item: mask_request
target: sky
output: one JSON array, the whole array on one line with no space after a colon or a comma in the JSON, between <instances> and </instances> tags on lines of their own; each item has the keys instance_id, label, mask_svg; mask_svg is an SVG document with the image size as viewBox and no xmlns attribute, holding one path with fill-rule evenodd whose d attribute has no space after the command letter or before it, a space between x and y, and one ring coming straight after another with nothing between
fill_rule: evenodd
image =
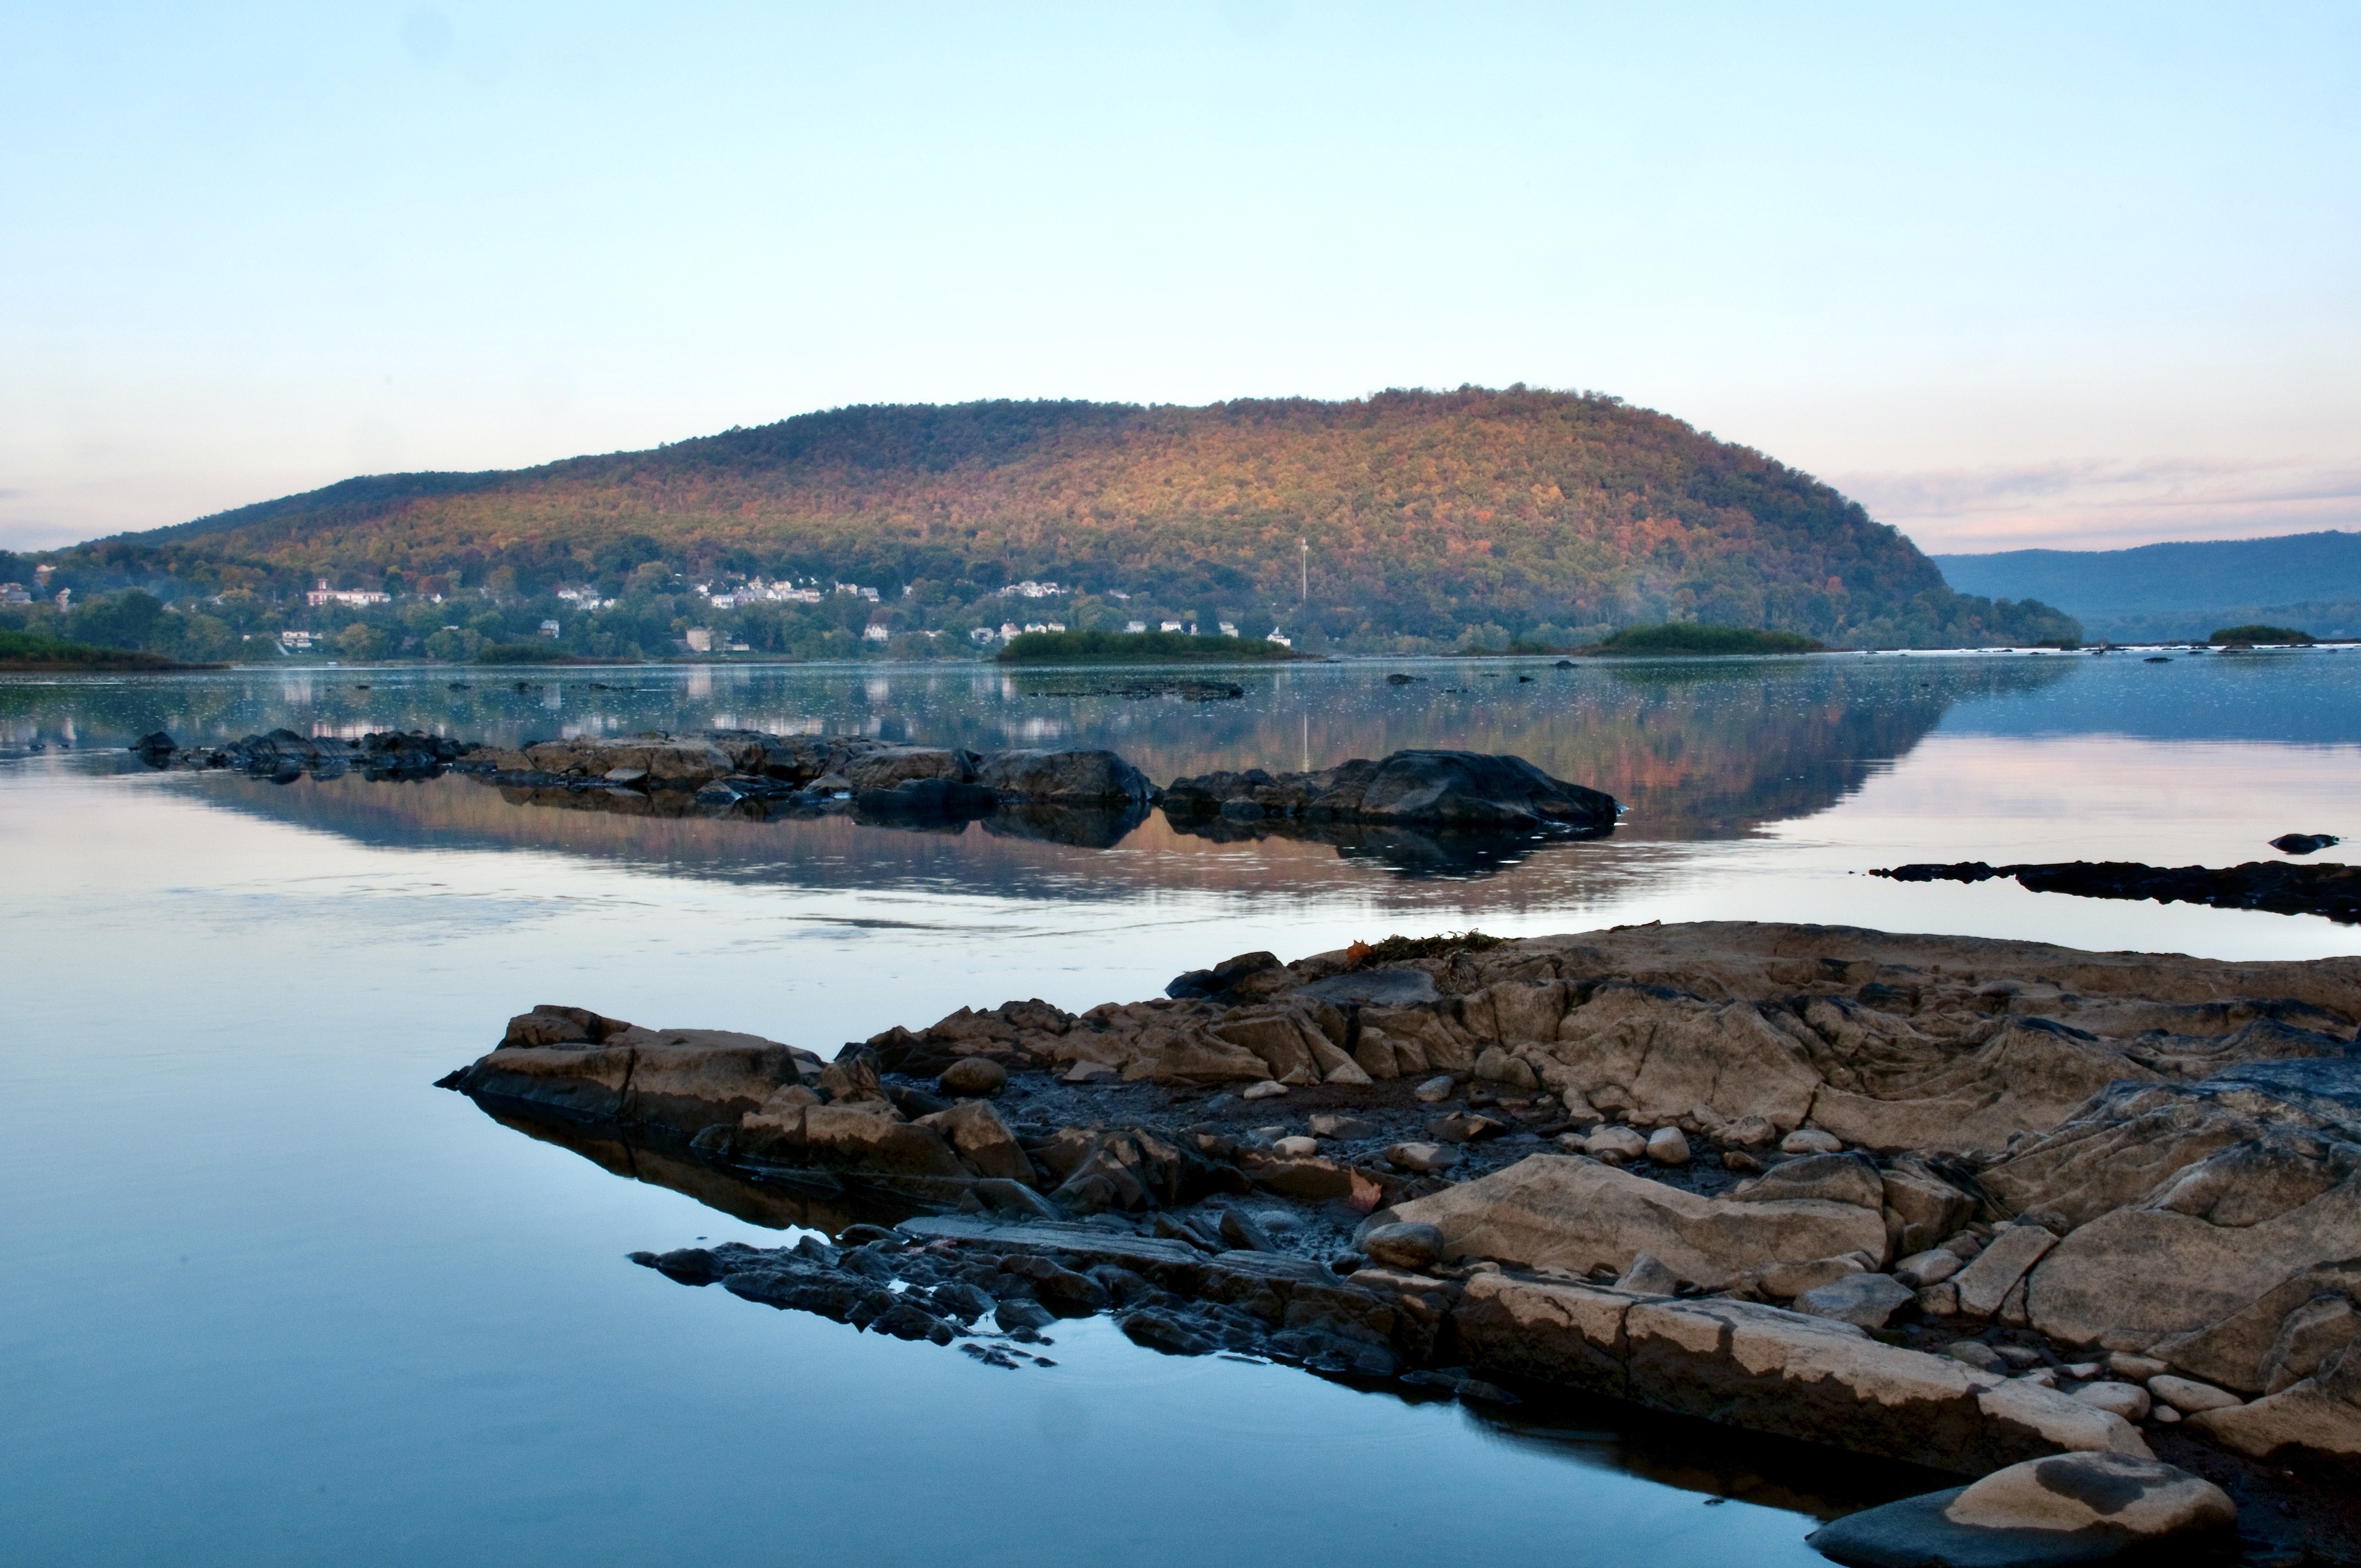
<instances>
[{"instance_id":1,"label":"sky","mask_svg":"<svg viewBox=\"0 0 2361 1568\"><path fill-rule=\"evenodd\" d=\"M642 446L847 403L1060 396L1161 403L1508 383L1611 392L1826 477L1932 552L2100 547L2361 525L2361 5L1333 5L1278 0L1074 5L110 5L0 8L0 547L29 548L172 523L365 472L500 467Z\"/></svg>"}]
</instances>

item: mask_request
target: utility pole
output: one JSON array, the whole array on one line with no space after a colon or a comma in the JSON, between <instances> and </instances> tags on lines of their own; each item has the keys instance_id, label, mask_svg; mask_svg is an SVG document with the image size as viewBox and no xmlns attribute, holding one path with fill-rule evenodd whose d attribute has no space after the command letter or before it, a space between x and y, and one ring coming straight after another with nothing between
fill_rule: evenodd
<instances>
[{"instance_id":1,"label":"utility pole","mask_svg":"<svg viewBox=\"0 0 2361 1568\"><path fill-rule=\"evenodd\" d=\"M1300 555L1300 579L1299 609L1308 599L1308 539L1299 538Z\"/></svg>"}]
</instances>

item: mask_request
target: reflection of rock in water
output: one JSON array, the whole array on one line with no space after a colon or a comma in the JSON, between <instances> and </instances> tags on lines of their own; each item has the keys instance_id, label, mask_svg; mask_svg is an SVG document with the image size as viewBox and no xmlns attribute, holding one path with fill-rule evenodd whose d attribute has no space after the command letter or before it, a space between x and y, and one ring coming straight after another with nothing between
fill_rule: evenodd
<instances>
[{"instance_id":1,"label":"reflection of rock in water","mask_svg":"<svg viewBox=\"0 0 2361 1568\"><path fill-rule=\"evenodd\" d=\"M1175 819L1167 815L1175 832L1220 843L1253 843L1273 839L1333 846L1340 860L1375 864L1408 876L1464 876L1489 874L1520 863L1541 850L1609 837L1611 827L1575 835L1500 835L1431 832L1411 828L1363 824L1314 822L1279 818L1241 821L1220 817Z\"/></svg>"},{"instance_id":2,"label":"reflection of rock in water","mask_svg":"<svg viewBox=\"0 0 2361 1568\"><path fill-rule=\"evenodd\" d=\"M1137 804L1121 808L1027 805L1005 806L980 819L983 831L995 837L1026 839L1093 849L1112 849L1148 818L1148 806Z\"/></svg>"},{"instance_id":3,"label":"reflection of rock in water","mask_svg":"<svg viewBox=\"0 0 2361 1568\"><path fill-rule=\"evenodd\" d=\"M860 1192L777 1179L763 1180L708 1165L689 1152L685 1141L671 1141L653 1132L626 1133L613 1127L592 1127L568 1119L478 1100L476 1104L500 1124L575 1153L615 1175L671 1190L729 1216L768 1229L808 1228L834 1236L854 1223L894 1224L917 1212L913 1206Z\"/></svg>"},{"instance_id":4,"label":"reflection of rock in water","mask_svg":"<svg viewBox=\"0 0 2361 1568\"><path fill-rule=\"evenodd\" d=\"M915 804L889 791L865 791L851 801L817 806L799 800L741 799L724 804L701 803L685 791L641 793L632 790L496 785L500 797L513 806L629 817L761 823L815 820L843 816L864 827L922 834L956 836L976 821L993 836L1094 849L1111 849L1147 818L1148 807L1137 802L1120 806L1072 806L955 800Z\"/></svg>"}]
</instances>

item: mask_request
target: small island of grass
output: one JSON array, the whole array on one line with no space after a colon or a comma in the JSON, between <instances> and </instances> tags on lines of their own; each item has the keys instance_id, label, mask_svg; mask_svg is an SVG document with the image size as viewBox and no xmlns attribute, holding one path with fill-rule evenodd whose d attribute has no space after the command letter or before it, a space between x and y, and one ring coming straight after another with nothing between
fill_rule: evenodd
<instances>
[{"instance_id":1,"label":"small island of grass","mask_svg":"<svg viewBox=\"0 0 2361 1568\"><path fill-rule=\"evenodd\" d=\"M1064 631L1023 633L1009 641L996 656L996 662L1010 664L1218 663L1285 661L1308 657L1266 640L1157 632Z\"/></svg>"},{"instance_id":2,"label":"small island of grass","mask_svg":"<svg viewBox=\"0 0 2361 1568\"><path fill-rule=\"evenodd\" d=\"M2315 641L2312 634L2299 630L2257 623L2214 630L2208 640L2211 644L2234 646L2311 644Z\"/></svg>"},{"instance_id":3,"label":"small island of grass","mask_svg":"<svg viewBox=\"0 0 2361 1568\"><path fill-rule=\"evenodd\" d=\"M224 667L216 664L193 664L173 661L153 653L73 642L20 631L0 630L0 672L39 673L160 673Z\"/></svg>"},{"instance_id":4,"label":"small island of grass","mask_svg":"<svg viewBox=\"0 0 2361 1568\"><path fill-rule=\"evenodd\" d=\"M1724 655L1803 653L1826 651L1823 643L1797 633L1697 623L1673 623L1623 629L1582 652L1592 655Z\"/></svg>"}]
</instances>

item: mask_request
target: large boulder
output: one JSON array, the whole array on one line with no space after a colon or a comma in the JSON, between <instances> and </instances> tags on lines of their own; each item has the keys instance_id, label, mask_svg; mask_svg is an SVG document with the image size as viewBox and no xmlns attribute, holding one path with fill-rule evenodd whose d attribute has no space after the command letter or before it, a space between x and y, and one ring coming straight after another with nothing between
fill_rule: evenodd
<instances>
[{"instance_id":1,"label":"large boulder","mask_svg":"<svg viewBox=\"0 0 2361 1568\"><path fill-rule=\"evenodd\" d=\"M1823 1258L1856 1252L1878 1261L1887 1242L1879 1211L1818 1200L1745 1201L1709 1199L1579 1157L1535 1155L1500 1171L1372 1215L1370 1223L1417 1223L1437 1227L1449 1257L1477 1257L1582 1275L1602 1267L1620 1276L1641 1252L1653 1254L1679 1278L1714 1290L1730 1286L1749 1270L1784 1259Z\"/></svg>"},{"instance_id":2,"label":"large boulder","mask_svg":"<svg viewBox=\"0 0 2361 1568\"><path fill-rule=\"evenodd\" d=\"M980 1177L1013 1180L1030 1187L1036 1180L1033 1168L1016 1136L987 1101L971 1098L949 1110L919 1117L915 1124L931 1128L946 1139L961 1160Z\"/></svg>"},{"instance_id":3,"label":"large boulder","mask_svg":"<svg viewBox=\"0 0 2361 1568\"><path fill-rule=\"evenodd\" d=\"M892 790L907 782L939 779L962 784L973 781L978 762L974 753L956 749L911 746L886 746L847 759L841 774L856 792Z\"/></svg>"},{"instance_id":4,"label":"large boulder","mask_svg":"<svg viewBox=\"0 0 2361 1568\"><path fill-rule=\"evenodd\" d=\"M2138 1549L2146 1561L2166 1541L2192 1546L2200 1537L2225 1534L2235 1522L2236 1507L2221 1488L2191 1474L2151 1459L2114 1453L2081 1453L2020 1462L1970 1485L1907 1498L1844 1517L1806 1538L1815 1550L1851 1568L1963 1568L1971 1563L2027 1568L2102 1561Z\"/></svg>"},{"instance_id":5,"label":"large boulder","mask_svg":"<svg viewBox=\"0 0 2361 1568\"><path fill-rule=\"evenodd\" d=\"M634 772L649 784L669 788L691 788L735 771L732 756L708 740L656 736L620 739L584 736L533 744L522 751L530 771L558 775L600 777L620 770Z\"/></svg>"},{"instance_id":6,"label":"large boulder","mask_svg":"<svg viewBox=\"0 0 2361 1568\"><path fill-rule=\"evenodd\" d=\"M441 1081L473 1096L521 1102L579 1120L659 1125L690 1135L716 1124L731 1126L782 1088L817 1080L825 1065L810 1051L733 1031L643 1028L580 1009L546 1004L511 1020L502 1046Z\"/></svg>"},{"instance_id":7,"label":"large boulder","mask_svg":"<svg viewBox=\"0 0 2361 1568\"><path fill-rule=\"evenodd\" d=\"M790 1168L854 1172L881 1176L962 1179L971 1174L938 1128L901 1121L888 1107L873 1102L869 1105L787 1105L746 1115L732 1146L735 1154Z\"/></svg>"},{"instance_id":8,"label":"large boulder","mask_svg":"<svg viewBox=\"0 0 2361 1568\"><path fill-rule=\"evenodd\" d=\"M975 771L974 782L996 791L1004 800L1061 805L1118 805L1151 799L1154 789L1144 776L1111 750L1076 749L1060 751L1022 750L1000 752L985 757Z\"/></svg>"},{"instance_id":9,"label":"large boulder","mask_svg":"<svg viewBox=\"0 0 2361 1568\"><path fill-rule=\"evenodd\" d=\"M1451 751L1404 751L1378 761L1356 760L1319 772L1273 775L1259 770L1202 775L1175 781L1165 792L1164 809L1177 818L1231 817L1249 820L1266 817L1322 821L1417 825L1459 831L1528 832L1545 829L1603 832L1614 828L1619 807L1610 795L1548 775L1521 758Z\"/></svg>"}]
</instances>

